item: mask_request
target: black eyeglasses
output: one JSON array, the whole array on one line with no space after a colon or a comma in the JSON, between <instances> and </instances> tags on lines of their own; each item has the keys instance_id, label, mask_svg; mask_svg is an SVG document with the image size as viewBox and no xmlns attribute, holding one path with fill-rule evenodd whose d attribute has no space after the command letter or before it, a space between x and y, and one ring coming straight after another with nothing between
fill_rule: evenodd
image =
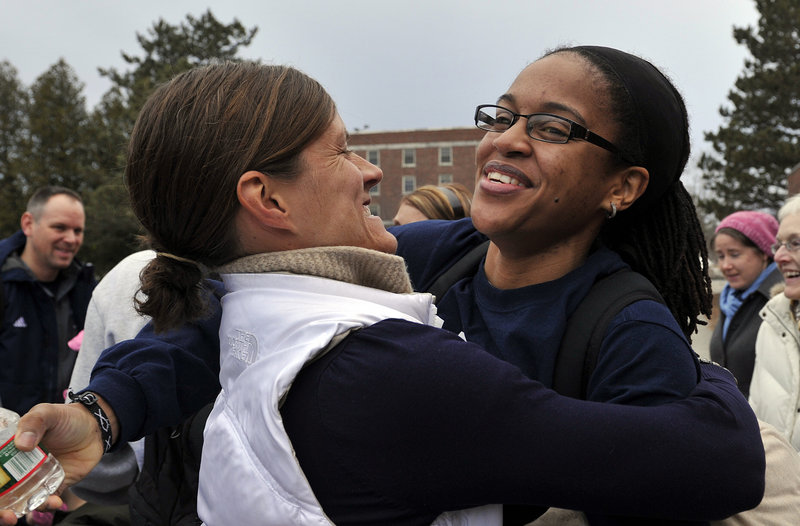
<instances>
[{"instance_id":1,"label":"black eyeglasses","mask_svg":"<svg viewBox=\"0 0 800 526\"><path fill-rule=\"evenodd\" d=\"M569 119L556 115L547 113L519 114L501 106L493 105L478 105L474 116L477 128L487 131L501 133L511 128L521 117L527 120L526 128L528 136L535 140L551 143L565 144L572 139L581 139L598 146L618 155L621 159L630 164L635 164L615 145L581 125Z\"/></svg>"}]
</instances>

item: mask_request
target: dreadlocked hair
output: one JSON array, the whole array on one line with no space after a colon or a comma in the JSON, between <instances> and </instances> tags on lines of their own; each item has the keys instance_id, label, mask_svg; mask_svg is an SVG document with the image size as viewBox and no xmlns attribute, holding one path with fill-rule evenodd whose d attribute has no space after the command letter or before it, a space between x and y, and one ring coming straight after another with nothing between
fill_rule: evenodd
<instances>
[{"instance_id":1,"label":"dreadlocked hair","mask_svg":"<svg viewBox=\"0 0 800 526\"><path fill-rule=\"evenodd\" d=\"M661 294L684 334L691 341L691 336L697 332L698 325L707 325L706 321L699 319L699 315L711 316L713 292L708 269L708 255L704 235L692 199L681 182L676 182L666 193L656 206L650 208L644 213L621 214L607 222L601 235L601 240L610 248L618 252L633 269L648 278Z\"/></svg>"},{"instance_id":2,"label":"dreadlocked hair","mask_svg":"<svg viewBox=\"0 0 800 526\"><path fill-rule=\"evenodd\" d=\"M708 268L708 254L704 236L692 199L679 179L690 153L689 124L685 104L681 95L669 79L659 72L679 108L673 124L680 124L670 133L679 133L680 146L668 166L648 166L649 162L663 162L659 155L648 155L646 149L655 147L646 134L642 135L639 124L641 108L616 70L602 48L580 46L575 48L562 48L548 53L571 52L583 57L599 74L598 89L605 89L611 108L610 113L618 123L618 134L615 143L636 164L649 169L651 178L647 192L633 205L605 223L599 238L606 246L617 252L632 269L648 278L659 292L689 342L699 326L708 323L699 319L700 314L710 319L713 295ZM648 191L650 199L643 203Z\"/></svg>"}]
</instances>

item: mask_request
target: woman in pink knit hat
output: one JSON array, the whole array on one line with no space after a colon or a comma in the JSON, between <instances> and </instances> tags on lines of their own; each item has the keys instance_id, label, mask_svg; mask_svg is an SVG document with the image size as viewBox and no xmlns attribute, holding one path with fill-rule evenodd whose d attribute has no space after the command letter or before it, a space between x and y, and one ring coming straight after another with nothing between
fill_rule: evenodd
<instances>
[{"instance_id":1,"label":"woman in pink knit hat","mask_svg":"<svg viewBox=\"0 0 800 526\"><path fill-rule=\"evenodd\" d=\"M771 247L775 240L779 222L770 214L754 211L738 211L724 218L717 227L711 241L712 250L716 255L719 267L727 282L720 296L720 316L710 342L711 359L729 369L737 379L739 388L744 395L748 396L755 358L755 343L761 320L758 313L770 298L770 289L784 278L774 262Z\"/></svg>"}]
</instances>

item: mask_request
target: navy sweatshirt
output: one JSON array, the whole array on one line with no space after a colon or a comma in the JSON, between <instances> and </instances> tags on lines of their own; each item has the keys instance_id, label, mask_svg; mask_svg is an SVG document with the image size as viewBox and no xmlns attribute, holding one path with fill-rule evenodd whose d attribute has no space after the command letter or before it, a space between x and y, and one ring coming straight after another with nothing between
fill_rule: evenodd
<instances>
[{"instance_id":1,"label":"navy sweatshirt","mask_svg":"<svg viewBox=\"0 0 800 526\"><path fill-rule=\"evenodd\" d=\"M444 328L456 333L463 332L467 340L479 344L492 354L521 368L527 376L551 386L557 353L569 318L596 280L627 266L615 252L601 247L593 251L583 265L562 277L553 281L510 290L497 289L489 283L482 265L474 276L468 276L454 284L437 304L439 314L445 321ZM588 386L588 400L641 405L654 405L686 396L697 382L698 373L696 356L668 308L661 303L646 300L633 303L621 311L611 322L601 347L596 368ZM398 239L398 255L405 257L415 290L428 290L439 275L486 238L474 230L470 219L456 221L422 221L391 229Z\"/></svg>"}]
</instances>

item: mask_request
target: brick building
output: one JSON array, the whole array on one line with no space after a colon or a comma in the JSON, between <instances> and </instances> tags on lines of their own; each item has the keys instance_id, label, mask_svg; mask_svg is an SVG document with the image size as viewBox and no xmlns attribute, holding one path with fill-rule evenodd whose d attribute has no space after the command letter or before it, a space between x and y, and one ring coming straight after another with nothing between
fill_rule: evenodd
<instances>
[{"instance_id":1,"label":"brick building","mask_svg":"<svg viewBox=\"0 0 800 526\"><path fill-rule=\"evenodd\" d=\"M352 133L348 141L349 148L382 169L384 177L381 183L372 190L372 201L370 206L373 214L381 217L388 225L396 213L403 195L414 191L417 187L430 184L461 183L472 192L475 182L475 150L485 132L473 127L467 128L456 128L377 132L365 131Z\"/></svg>"}]
</instances>

